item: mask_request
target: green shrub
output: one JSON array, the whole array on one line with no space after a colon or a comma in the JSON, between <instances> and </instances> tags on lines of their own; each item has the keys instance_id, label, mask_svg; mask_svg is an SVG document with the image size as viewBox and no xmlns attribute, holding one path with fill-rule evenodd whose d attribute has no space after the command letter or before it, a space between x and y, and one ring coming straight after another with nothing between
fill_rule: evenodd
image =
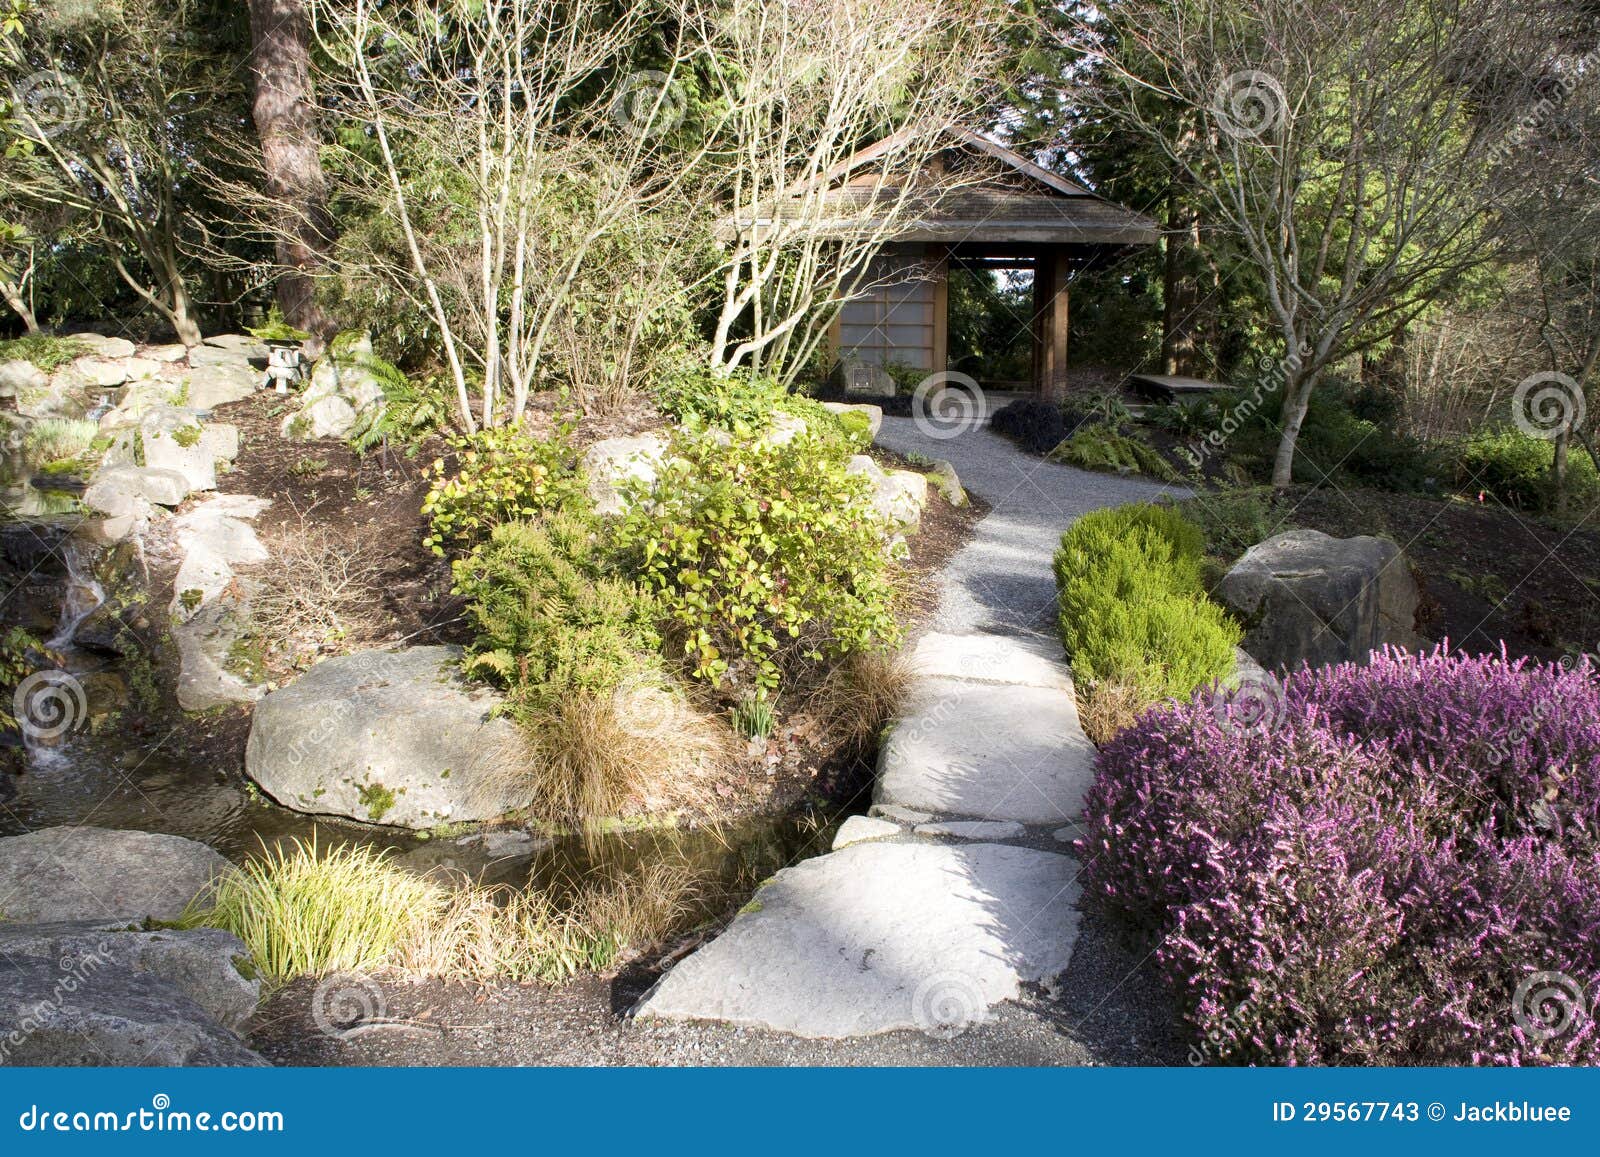
<instances>
[{"instance_id":1,"label":"green shrub","mask_svg":"<svg viewBox=\"0 0 1600 1157\"><path fill-rule=\"evenodd\" d=\"M864 414L837 415L813 399L791 392L778 381L741 372L719 374L699 366L681 367L666 377L657 389L657 402L665 412L692 427L704 426L740 433L755 433L768 428L779 411L803 419L824 453L831 457L845 457L870 443L869 421Z\"/></svg>"},{"instance_id":2,"label":"green shrub","mask_svg":"<svg viewBox=\"0 0 1600 1157\"><path fill-rule=\"evenodd\" d=\"M347 438L348 445L358 454L365 454L380 446L398 445L412 454L430 432L447 427L453 412L453 405L438 377L415 382L389 361L369 353L360 353L346 360L371 373L383 391L385 405L368 407L360 413Z\"/></svg>"},{"instance_id":3,"label":"green shrub","mask_svg":"<svg viewBox=\"0 0 1600 1157\"><path fill-rule=\"evenodd\" d=\"M1201 494L1182 503L1181 510L1202 530L1209 554L1230 560L1236 558L1251 547L1278 533L1294 527L1279 520L1274 510L1271 489L1240 488Z\"/></svg>"},{"instance_id":4,"label":"green shrub","mask_svg":"<svg viewBox=\"0 0 1600 1157\"><path fill-rule=\"evenodd\" d=\"M519 428L505 427L481 432L457 443L458 460L453 473L440 458L431 465L433 481L421 511L430 518L431 530L423 544L442 557L448 548L468 548L486 538L495 527L503 523L528 519L550 509L581 509L586 502L584 481L565 426L549 439L538 438Z\"/></svg>"},{"instance_id":5,"label":"green shrub","mask_svg":"<svg viewBox=\"0 0 1600 1157\"><path fill-rule=\"evenodd\" d=\"M1550 476L1555 446L1548 440L1508 429L1480 433L1456 445L1451 452L1454 482L1467 491L1482 491L1514 509L1537 511L1550 510L1555 498ZM1568 458L1568 493L1579 501L1590 500L1600 487L1600 479L1586 453L1574 449Z\"/></svg>"},{"instance_id":6,"label":"green shrub","mask_svg":"<svg viewBox=\"0 0 1600 1157\"><path fill-rule=\"evenodd\" d=\"M686 430L676 441L673 455L651 489L644 486L614 530L633 570L660 596L663 615L697 676L719 685L725 677L772 692L781 680L785 647L811 660L892 644L898 637L884 527L869 505L867 481L827 454L817 436L803 433L781 447L737 440L725 446L716 439Z\"/></svg>"},{"instance_id":7,"label":"green shrub","mask_svg":"<svg viewBox=\"0 0 1600 1157\"><path fill-rule=\"evenodd\" d=\"M452 565L456 593L466 596L475 637L464 665L468 673L489 676L510 692L513 715L557 707L565 696L577 692L610 693L626 678L649 668L660 645L654 601L636 585L603 575L594 521L569 513L552 515L539 522L508 522L494 528L488 541Z\"/></svg>"},{"instance_id":8,"label":"green shrub","mask_svg":"<svg viewBox=\"0 0 1600 1157\"><path fill-rule=\"evenodd\" d=\"M0 362L19 360L30 362L42 371L51 372L91 352L87 345L75 339L34 334L0 342Z\"/></svg>"},{"instance_id":9,"label":"green shrub","mask_svg":"<svg viewBox=\"0 0 1600 1157\"><path fill-rule=\"evenodd\" d=\"M1075 677L1091 696L1101 685L1140 705L1190 693L1195 687L1229 673L1241 632L1222 610L1206 598L1200 576L1204 540L1201 530L1170 507L1137 504L1086 515L1065 533L1054 561L1060 600L1059 628Z\"/></svg>"},{"instance_id":10,"label":"green shrub","mask_svg":"<svg viewBox=\"0 0 1600 1157\"><path fill-rule=\"evenodd\" d=\"M1176 473L1160 454L1135 436L1119 433L1108 423L1094 422L1083 426L1056 446L1048 455L1052 460L1090 470L1120 473L1134 472L1163 480L1175 480Z\"/></svg>"}]
</instances>

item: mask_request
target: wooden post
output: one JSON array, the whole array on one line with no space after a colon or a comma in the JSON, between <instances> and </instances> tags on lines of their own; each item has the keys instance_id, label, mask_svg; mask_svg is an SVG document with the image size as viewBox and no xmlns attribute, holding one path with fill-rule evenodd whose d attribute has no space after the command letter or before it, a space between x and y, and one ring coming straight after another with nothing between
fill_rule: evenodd
<instances>
[{"instance_id":1,"label":"wooden post","mask_svg":"<svg viewBox=\"0 0 1600 1157\"><path fill-rule=\"evenodd\" d=\"M948 247L929 245L928 251L934 283L933 304L933 317L931 370L936 373L948 370L948 280L950 265Z\"/></svg>"},{"instance_id":2,"label":"wooden post","mask_svg":"<svg viewBox=\"0 0 1600 1157\"><path fill-rule=\"evenodd\" d=\"M1042 248L1036 269L1034 297L1039 328L1038 355L1036 366L1038 390L1047 401L1060 402L1066 398L1069 324L1068 254L1064 246L1051 245Z\"/></svg>"}]
</instances>

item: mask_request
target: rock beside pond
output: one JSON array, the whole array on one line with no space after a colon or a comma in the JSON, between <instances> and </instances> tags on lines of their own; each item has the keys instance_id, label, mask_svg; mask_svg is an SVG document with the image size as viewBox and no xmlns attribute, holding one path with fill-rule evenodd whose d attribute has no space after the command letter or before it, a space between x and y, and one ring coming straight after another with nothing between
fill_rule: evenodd
<instances>
[{"instance_id":1,"label":"rock beside pond","mask_svg":"<svg viewBox=\"0 0 1600 1157\"><path fill-rule=\"evenodd\" d=\"M260 997L261 983L244 943L227 931L209 928L127 931L91 921L24 925L0 925L0 958L31 956L93 967L108 966L144 973L168 983L197 1004L211 1018L229 1030L240 1031L247 1025Z\"/></svg>"},{"instance_id":2,"label":"rock beside pond","mask_svg":"<svg viewBox=\"0 0 1600 1157\"><path fill-rule=\"evenodd\" d=\"M176 986L151 973L102 962L98 955L82 960L23 955L0 956L0 1061L11 1064L45 1066L257 1066L266 1063Z\"/></svg>"},{"instance_id":3,"label":"rock beside pond","mask_svg":"<svg viewBox=\"0 0 1600 1157\"><path fill-rule=\"evenodd\" d=\"M116 516L141 513L148 504L174 506L180 504L189 493L188 480L180 473L160 467L121 465L106 468L98 472L84 492L83 501L92 509L105 515Z\"/></svg>"},{"instance_id":4,"label":"rock beside pond","mask_svg":"<svg viewBox=\"0 0 1600 1157\"><path fill-rule=\"evenodd\" d=\"M172 922L229 867L226 860L202 843L173 835L86 827L54 827L19 836L0 838L0 914L9 923L116 920L137 923L150 919Z\"/></svg>"},{"instance_id":5,"label":"rock beside pond","mask_svg":"<svg viewBox=\"0 0 1600 1157\"><path fill-rule=\"evenodd\" d=\"M1339 540L1315 530L1293 530L1253 546L1220 582L1215 595L1243 621L1247 632L1241 646L1266 667L1284 670L1352 661L1365 663L1372 651L1388 644L1415 649L1423 642L1414 627L1420 593L1404 555L1392 541L1366 536Z\"/></svg>"},{"instance_id":6,"label":"rock beside pond","mask_svg":"<svg viewBox=\"0 0 1600 1157\"><path fill-rule=\"evenodd\" d=\"M462 653L459 647L426 646L397 651L369 651L327 660L259 701L246 749L246 772L274 800L296 810L424 830L445 822L487 821L533 803L524 742L515 723L489 714L501 699L491 690L466 684L455 669Z\"/></svg>"}]
</instances>

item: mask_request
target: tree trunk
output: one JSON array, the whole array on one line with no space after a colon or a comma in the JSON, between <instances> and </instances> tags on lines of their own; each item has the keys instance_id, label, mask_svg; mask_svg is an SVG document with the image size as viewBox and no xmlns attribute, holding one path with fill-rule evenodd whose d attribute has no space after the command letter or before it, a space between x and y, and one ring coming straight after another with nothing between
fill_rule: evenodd
<instances>
[{"instance_id":1,"label":"tree trunk","mask_svg":"<svg viewBox=\"0 0 1600 1157\"><path fill-rule=\"evenodd\" d=\"M1551 468L1552 500L1553 509L1558 513L1564 512L1566 507L1566 498L1570 434L1569 430L1561 430L1554 439L1553 456Z\"/></svg>"},{"instance_id":2,"label":"tree trunk","mask_svg":"<svg viewBox=\"0 0 1600 1157\"><path fill-rule=\"evenodd\" d=\"M1182 199L1176 186L1168 195L1167 224L1164 239L1163 314L1162 356L1165 374L1194 374L1196 369L1197 351L1195 335L1199 297L1195 268L1195 255L1198 250L1198 214Z\"/></svg>"},{"instance_id":3,"label":"tree trunk","mask_svg":"<svg viewBox=\"0 0 1600 1157\"><path fill-rule=\"evenodd\" d=\"M1289 377L1284 383L1284 399L1281 414L1281 435L1273 466L1272 485L1279 490L1292 485L1292 472L1299 435L1308 409L1310 396L1315 383L1313 378Z\"/></svg>"},{"instance_id":4,"label":"tree trunk","mask_svg":"<svg viewBox=\"0 0 1600 1157\"><path fill-rule=\"evenodd\" d=\"M268 192L277 203L281 216L275 256L281 271L275 288L279 306L289 324L325 337L336 327L315 301L315 275L327 265L333 231L311 97L310 28L303 0L249 0L253 47L250 61L256 86L252 111L261 144Z\"/></svg>"},{"instance_id":5,"label":"tree trunk","mask_svg":"<svg viewBox=\"0 0 1600 1157\"><path fill-rule=\"evenodd\" d=\"M39 326L36 317L23 294L22 288L5 281L0 281L0 297L3 297L6 303L21 319L28 334L38 334Z\"/></svg>"}]
</instances>

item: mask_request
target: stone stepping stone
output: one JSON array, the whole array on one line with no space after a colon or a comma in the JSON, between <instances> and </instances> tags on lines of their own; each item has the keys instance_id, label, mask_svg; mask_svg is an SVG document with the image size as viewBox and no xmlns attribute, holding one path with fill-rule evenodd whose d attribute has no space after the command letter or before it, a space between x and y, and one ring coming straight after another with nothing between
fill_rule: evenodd
<instances>
[{"instance_id":1,"label":"stone stepping stone","mask_svg":"<svg viewBox=\"0 0 1600 1157\"><path fill-rule=\"evenodd\" d=\"M1057 689L1071 693L1073 686L1070 675L1062 661L1062 648L1056 641L1011 636L980 634L959 635L931 632L921 638L912 651L910 666L914 678L941 678Z\"/></svg>"},{"instance_id":2,"label":"stone stepping stone","mask_svg":"<svg viewBox=\"0 0 1600 1157\"><path fill-rule=\"evenodd\" d=\"M924 678L915 682L905 710L882 747L875 802L950 817L1016 821L1028 825L1061 825L1081 814L1084 797L1093 780L1094 749L1080 727L1073 694L1058 688L974 682L944 678Z\"/></svg>"},{"instance_id":3,"label":"stone stepping stone","mask_svg":"<svg viewBox=\"0 0 1600 1157\"><path fill-rule=\"evenodd\" d=\"M864 816L851 816L845 820L836 834L832 844L832 850L836 851L852 844L870 840L900 835L905 830L898 824L882 818Z\"/></svg>"},{"instance_id":4,"label":"stone stepping stone","mask_svg":"<svg viewBox=\"0 0 1600 1157\"><path fill-rule=\"evenodd\" d=\"M915 834L925 836L938 836L972 840L1010 840L1022 837L1026 833L1023 825L1013 821L949 821L918 825L914 830Z\"/></svg>"},{"instance_id":5,"label":"stone stepping stone","mask_svg":"<svg viewBox=\"0 0 1600 1157\"><path fill-rule=\"evenodd\" d=\"M1066 855L998 844L949 845L881 840L859 843L786 869L765 886L722 935L675 966L636 1007L636 1016L678 1020L716 1020L814 1038L843 1038L911 1028L946 1037L985 1019L991 1006L1018 996L1023 983L1047 980L1066 970L1079 929L1077 865Z\"/></svg>"}]
</instances>

